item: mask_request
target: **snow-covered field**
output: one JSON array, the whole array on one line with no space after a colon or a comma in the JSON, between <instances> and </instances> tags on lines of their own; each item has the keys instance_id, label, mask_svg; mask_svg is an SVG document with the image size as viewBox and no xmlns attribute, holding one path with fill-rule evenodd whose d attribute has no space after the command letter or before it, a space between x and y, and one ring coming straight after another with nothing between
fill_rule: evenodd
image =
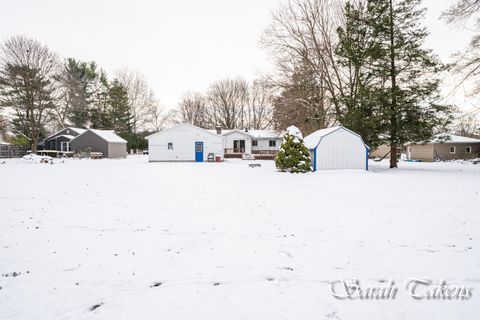
<instances>
[{"instance_id":1,"label":"snow-covered field","mask_svg":"<svg viewBox=\"0 0 480 320\"><path fill-rule=\"evenodd\" d=\"M148 163L146 157L132 157L125 160L55 160L53 165L11 159L0 165L0 319L303 319L480 319L480 165L456 163L402 163L399 170L387 170L387 163L370 163L371 171L335 171L298 175L276 173L273 162L262 162L262 168L248 168L248 162L232 161L221 164L169 163ZM331 296L329 282L333 280L357 278L361 285L378 284L382 279L395 281L398 291L395 299L371 300L340 300ZM409 296L405 283L409 278L420 278L473 288L472 298L466 300L416 300Z\"/></svg>"}]
</instances>

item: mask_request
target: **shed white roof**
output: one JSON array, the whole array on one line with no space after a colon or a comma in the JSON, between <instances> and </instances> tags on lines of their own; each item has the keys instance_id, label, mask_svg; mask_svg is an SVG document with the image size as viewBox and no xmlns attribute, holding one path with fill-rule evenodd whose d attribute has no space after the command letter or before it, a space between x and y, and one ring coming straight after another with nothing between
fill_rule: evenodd
<instances>
[{"instance_id":1,"label":"shed white roof","mask_svg":"<svg viewBox=\"0 0 480 320\"><path fill-rule=\"evenodd\" d=\"M321 139L322 138L327 135L343 127L339 126L334 126L336 127L332 127L318 130L309 135L304 138L304 142L305 146L309 149L314 149L318 144Z\"/></svg>"},{"instance_id":2,"label":"shed white roof","mask_svg":"<svg viewBox=\"0 0 480 320\"><path fill-rule=\"evenodd\" d=\"M113 130L106 130L92 129L88 129L88 131L90 131L94 133L100 137L108 142L113 143L126 143L128 142L119 136L117 136Z\"/></svg>"},{"instance_id":3,"label":"shed white roof","mask_svg":"<svg viewBox=\"0 0 480 320\"><path fill-rule=\"evenodd\" d=\"M317 146L320 142L322 138L340 129L342 129L354 135L358 136L366 148L370 149L369 148L365 143L360 135L342 126L334 126L336 127L324 128L326 129L321 129L311 134L304 138L304 142L305 146L309 149L313 149L317 147Z\"/></svg>"}]
</instances>

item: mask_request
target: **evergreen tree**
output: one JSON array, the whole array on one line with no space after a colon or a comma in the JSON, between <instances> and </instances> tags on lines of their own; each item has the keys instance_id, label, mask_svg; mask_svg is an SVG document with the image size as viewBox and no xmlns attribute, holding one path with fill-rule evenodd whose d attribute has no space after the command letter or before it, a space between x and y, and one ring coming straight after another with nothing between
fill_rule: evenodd
<instances>
[{"instance_id":1,"label":"evergreen tree","mask_svg":"<svg viewBox=\"0 0 480 320\"><path fill-rule=\"evenodd\" d=\"M90 114L95 93L99 87L97 83L99 80L100 74L95 63L93 62L84 62L69 58L66 60L64 74L62 79L62 83L66 91L65 94L66 95L65 100L68 101L68 106L66 106L65 110L68 122L75 127L83 128L87 127L90 121Z\"/></svg>"},{"instance_id":2,"label":"evergreen tree","mask_svg":"<svg viewBox=\"0 0 480 320\"><path fill-rule=\"evenodd\" d=\"M43 75L39 69L13 64L7 64L5 68L0 71L0 107L5 107L9 110L12 110L13 117L11 122L13 131L18 132L24 137L28 137L32 152L36 154L38 142L45 136L45 128L51 119L55 108L53 80Z\"/></svg>"},{"instance_id":3,"label":"evergreen tree","mask_svg":"<svg viewBox=\"0 0 480 320\"><path fill-rule=\"evenodd\" d=\"M110 85L107 78L106 74L102 72L96 85L94 93L92 96L92 102L89 114L90 116L91 127L98 129L112 129L111 113L109 101L109 95Z\"/></svg>"},{"instance_id":4,"label":"evergreen tree","mask_svg":"<svg viewBox=\"0 0 480 320\"><path fill-rule=\"evenodd\" d=\"M290 126L284 136L282 144L278 153L275 159L276 168L283 172L302 173L311 171L311 163L309 151L304 144L300 130L294 126Z\"/></svg>"},{"instance_id":5,"label":"evergreen tree","mask_svg":"<svg viewBox=\"0 0 480 320\"><path fill-rule=\"evenodd\" d=\"M368 145L372 148L376 148L382 143L381 138L386 129L383 120L383 106L386 102L384 88L385 81L377 76L371 69L372 60L376 59L379 50L373 34L373 29L368 21L369 14L363 1L354 4L347 2L345 9L346 24L337 30L339 42L336 51L337 63L347 72L345 90L336 96L336 104L343 107L337 115L338 120L342 125L360 134Z\"/></svg>"},{"instance_id":6,"label":"evergreen tree","mask_svg":"<svg viewBox=\"0 0 480 320\"><path fill-rule=\"evenodd\" d=\"M337 53L344 63L362 67L357 89L356 95L347 96L345 102L348 106L345 113L340 119L342 124L362 133L367 141L374 141L374 144L386 143L390 144L390 168L397 168L397 146L409 142L418 142L430 139L436 128L445 126L450 120L450 107L439 104L439 75L443 67L431 50L422 47L428 31L419 23L424 14L424 9L420 8L421 0L369 0L364 7L347 4L347 27L339 30L340 41Z\"/></svg>"},{"instance_id":7,"label":"evergreen tree","mask_svg":"<svg viewBox=\"0 0 480 320\"><path fill-rule=\"evenodd\" d=\"M118 80L114 80L110 87L108 91L108 101L110 114L111 128L119 133L130 133L132 130L132 120L131 111L128 98L127 90Z\"/></svg>"}]
</instances>

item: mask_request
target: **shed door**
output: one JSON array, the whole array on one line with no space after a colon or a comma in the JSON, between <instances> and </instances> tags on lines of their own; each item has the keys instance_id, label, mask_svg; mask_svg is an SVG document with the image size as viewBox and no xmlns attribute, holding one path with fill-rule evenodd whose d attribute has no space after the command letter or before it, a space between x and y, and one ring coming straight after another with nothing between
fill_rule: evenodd
<instances>
[{"instance_id":1,"label":"shed door","mask_svg":"<svg viewBox=\"0 0 480 320\"><path fill-rule=\"evenodd\" d=\"M203 142L195 142L195 161L198 162L203 162Z\"/></svg>"}]
</instances>

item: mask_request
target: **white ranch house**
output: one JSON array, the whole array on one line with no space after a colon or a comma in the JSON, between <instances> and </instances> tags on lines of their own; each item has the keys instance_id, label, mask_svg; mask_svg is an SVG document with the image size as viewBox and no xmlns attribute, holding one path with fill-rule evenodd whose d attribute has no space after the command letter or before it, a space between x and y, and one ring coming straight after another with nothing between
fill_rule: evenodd
<instances>
[{"instance_id":1,"label":"white ranch house","mask_svg":"<svg viewBox=\"0 0 480 320\"><path fill-rule=\"evenodd\" d=\"M190 124L183 123L169 129L158 132L146 137L148 141L149 157L149 162L188 161L192 162L219 161L223 161L224 155L225 138L220 135Z\"/></svg>"},{"instance_id":2,"label":"white ranch house","mask_svg":"<svg viewBox=\"0 0 480 320\"><path fill-rule=\"evenodd\" d=\"M304 142L310 153L314 171L319 170L350 169L361 169L368 170L368 158L369 148L364 142L360 135L344 127L338 126L316 131L304 138Z\"/></svg>"},{"instance_id":3,"label":"white ranch house","mask_svg":"<svg viewBox=\"0 0 480 320\"><path fill-rule=\"evenodd\" d=\"M240 158L246 155L250 155L256 158L268 158L272 159L277 153L283 140L284 132L275 130L251 130L247 129L243 130L236 129L232 130L223 130L217 126L217 130L208 130L211 132L224 136L226 140L225 149L225 157L236 157Z\"/></svg>"},{"instance_id":4,"label":"white ranch house","mask_svg":"<svg viewBox=\"0 0 480 320\"><path fill-rule=\"evenodd\" d=\"M149 148L149 162L166 161L190 161L194 162L217 161L222 161L227 157L250 158L254 157L258 159L273 159L280 147L283 137L283 133L278 131L270 130L222 130L218 128L215 130L208 130L189 124L183 123L171 128L158 132L147 137Z\"/></svg>"}]
</instances>

